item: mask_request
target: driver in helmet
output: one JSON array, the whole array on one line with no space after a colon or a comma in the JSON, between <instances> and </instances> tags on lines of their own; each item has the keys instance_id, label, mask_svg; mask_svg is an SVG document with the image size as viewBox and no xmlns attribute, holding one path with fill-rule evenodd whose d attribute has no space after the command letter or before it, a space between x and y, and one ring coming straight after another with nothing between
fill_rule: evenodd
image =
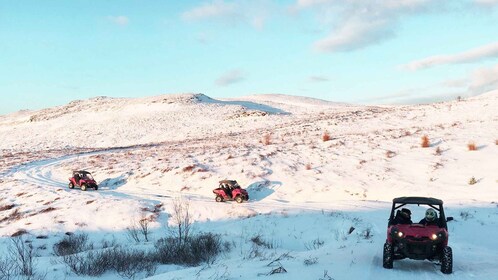
<instances>
[{"instance_id":1,"label":"driver in helmet","mask_svg":"<svg viewBox=\"0 0 498 280\"><path fill-rule=\"evenodd\" d=\"M411 219L411 211L407 208L403 208L400 210L398 210L394 219L393 224L411 224L413 223Z\"/></svg>"},{"instance_id":2,"label":"driver in helmet","mask_svg":"<svg viewBox=\"0 0 498 280\"><path fill-rule=\"evenodd\" d=\"M426 210L425 215L425 216L419 223L426 226L429 225L438 225L437 217L437 213L434 209L430 208Z\"/></svg>"}]
</instances>

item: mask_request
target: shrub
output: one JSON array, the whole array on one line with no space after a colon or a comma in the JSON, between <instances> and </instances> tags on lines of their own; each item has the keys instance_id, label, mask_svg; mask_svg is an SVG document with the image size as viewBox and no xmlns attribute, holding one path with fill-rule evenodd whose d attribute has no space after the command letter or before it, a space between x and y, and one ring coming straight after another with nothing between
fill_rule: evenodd
<instances>
[{"instance_id":1,"label":"shrub","mask_svg":"<svg viewBox=\"0 0 498 280\"><path fill-rule=\"evenodd\" d=\"M308 163L305 165L305 169L307 170L311 170L312 167L310 163Z\"/></svg>"},{"instance_id":2,"label":"shrub","mask_svg":"<svg viewBox=\"0 0 498 280\"><path fill-rule=\"evenodd\" d=\"M153 253L136 249L123 248L119 247L115 247L102 250L97 252L91 251L87 253L70 255L64 256L64 261L68 266L72 272L78 275L99 276L110 270L115 270L120 276L128 278L134 278L139 273L145 271L147 277L153 275L155 271L156 265Z\"/></svg>"},{"instance_id":3,"label":"shrub","mask_svg":"<svg viewBox=\"0 0 498 280\"><path fill-rule=\"evenodd\" d=\"M422 138L422 142L421 146L424 148L426 148L430 146L430 142L428 136L426 135L425 134Z\"/></svg>"},{"instance_id":4,"label":"shrub","mask_svg":"<svg viewBox=\"0 0 498 280\"><path fill-rule=\"evenodd\" d=\"M328 132L326 131L325 131L322 136L323 143L324 142L331 140L331 138Z\"/></svg>"},{"instance_id":5,"label":"shrub","mask_svg":"<svg viewBox=\"0 0 498 280\"><path fill-rule=\"evenodd\" d=\"M442 151L439 146L438 146L435 151L435 155L441 155L442 153Z\"/></svg>"},{"instance_id":6,"label":"shrub","mask_svg":"<svg viewBox=\"0 0 498 280\"><path fill-rule=\"evenodd\" d=\"M476 151L477 149L476 144L473 142L469 142L467 145L469 151Z\"/></svg>"},{"instance_id":7,"label":"shrub","mask_svg":"<svg viewBox=\"0 0 498 280\"><path fill-rule=\"evenodd\" d=\"M88 234L76 234L74 235L65 236L60 242L54 244L53 248L55 255L59 256L63 256L70 255L82 252L89 249L94 246L88 244Z\"/></svg>"},{"instance_id":8,"label":"shrub","mask_svg":"<svg viewBox=\"0 0 498 280\"><path fill-rule=\"evenodd\" d=\"M228 248L222 246L221 238L220 235L209 233L203 233L201 234L189 236L184 242L179 242L177 238L167 238L158 240L156 244L156 260L163 264L174 264L194 266L203 262L211 264L216 256L224 250L222 249L228 250Z\"/></svg>"},{"instance_id":9,"label":"shrub","mask_svg":"<svg viewBox=\"0 0 498 280\"><path fill-rule=\"evenodd\" d=\"M318 262L318 258L316 257L310 257L304 260L304 265L309 266L315 264L319 263Z\"/></svg>"}]
</instances>

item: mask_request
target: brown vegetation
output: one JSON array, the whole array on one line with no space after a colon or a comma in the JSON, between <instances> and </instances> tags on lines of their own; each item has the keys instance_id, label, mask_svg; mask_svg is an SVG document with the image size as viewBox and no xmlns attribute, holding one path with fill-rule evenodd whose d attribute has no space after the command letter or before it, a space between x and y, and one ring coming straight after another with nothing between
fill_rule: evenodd
<instances>
[{"instance_id":1,"label":"brown vegetation","mask_svg":"<svg viewBox=\"0 0 498 280\"><path fill-rule=\"evenodd\" d=\"M426 148L430 146L430 142L428 136L426 135L425 134L422 138L422 142L421 146L424 148Z\"/></svg>"},{"instance_id":2,"label":"brown vegetation","mask_svg":"<svg viewBox=\"0 0 498 280\"><path fill-rule=\"evenodd\" d=\"M327 131L325 131L322 136L323 143L324 142L331 140L331 137Z\"/></svg>"},{"instance_id":3,"label":"brown vegetation","mask_svg":"<svg viewBox=\"0 0 498 280\"><path fill-rule=\"evenodd\" d=\"M16 206L14 204L10 204L8 205L4 205L0 206L0 211L4 211L12 209L12 208Z\"/></svg>"},{"instance_id":4,"label":"brown vegetation","mask_svg":"<svg viewBox=\"0 0 498 280\"><path fill-rule=\"evenodd\" d=\"M469 142L467 145L469 151L476 151L477 149L477 147L475 143L473 142Z\"/></svg>"}]
</instances>

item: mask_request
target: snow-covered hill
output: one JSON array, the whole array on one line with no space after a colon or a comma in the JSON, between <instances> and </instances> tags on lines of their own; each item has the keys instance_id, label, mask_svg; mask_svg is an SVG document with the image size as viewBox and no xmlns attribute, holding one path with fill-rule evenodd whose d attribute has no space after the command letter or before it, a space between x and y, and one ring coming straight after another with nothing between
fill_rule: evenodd
<instances>
[{"instance_id":1,"label":"snow-covered hill","mask_svg":"<svg viewBox=\"0 0 498 280\"><path fill-rule=\"evenodd\" d=\"M433 279L442 275L438 266L428 261L399 260L393 270L382 269L382 250L391 200L398 196L428 196L444 199L447 215L456 218L449 226L455 261L453 274L445 277L455 279L494 279L498 272L498 241L492 236L498 229L498 90L464 100L424 105L402 106L357 106L283 95L265 95L217 100L201 94L167 95L136 99L102 97L75 101L63 106L36 111L22 111L0 117L0 188L0 249L4 251L9 247L11 235L21 232L37 251L37 271L51 279L84 279L70 271L53 253L52 246L68 233L87 233L96 250L112 242L147 248L168 235L166 225L173 225L173 202L179 197L189 203L195 232L219 233L232 249L220 256L209 266L185 267L174 265L159 265L152 279L252 279L259 278L288 279ZM215 203L212 191L221 179L235 179L248 190L251 200L247 203ZM75 169L85 169L92 172L101 185L98 191L67 188L68 178ZM151 241L137 243L130 239L128 229L142 217L151 217ZM422 218L424 209L412 209L415 220ZM120 278L115 272L108 272L100 277L109 279ZM286 269L287 273L270 274L278 265ZM422 136L429 137L429 147L421 147ZM476 151L468 151L469 143L476 144ZM469 185L471 177L478 183Z\"/></svg>"}]
</instances>

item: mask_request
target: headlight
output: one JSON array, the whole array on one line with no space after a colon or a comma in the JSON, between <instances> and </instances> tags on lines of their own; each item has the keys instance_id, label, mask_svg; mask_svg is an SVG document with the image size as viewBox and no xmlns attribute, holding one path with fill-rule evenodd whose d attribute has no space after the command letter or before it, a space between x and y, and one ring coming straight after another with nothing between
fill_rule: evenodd
<instances>
[{"instance_id":1,"label":"headlight","mask_svg":"<svg viewBox=\"0 0 498 280\"><path fill-rule=\"evenodd\" d=\"M430 237L433 241L434 240L438 239L438 235L434 233L433 234L432 233Z\"/></svg>"},{"instance_id":2,"label":"headlight","mask_svg":"<svg viewBox=\"0 0 498 280\"><path fill-rule=\"evenodd\" d=\"M404 234L400 231L397 233L398 237L401 237L399 238L403 237Z\"/></svg>"}]
</instances>

